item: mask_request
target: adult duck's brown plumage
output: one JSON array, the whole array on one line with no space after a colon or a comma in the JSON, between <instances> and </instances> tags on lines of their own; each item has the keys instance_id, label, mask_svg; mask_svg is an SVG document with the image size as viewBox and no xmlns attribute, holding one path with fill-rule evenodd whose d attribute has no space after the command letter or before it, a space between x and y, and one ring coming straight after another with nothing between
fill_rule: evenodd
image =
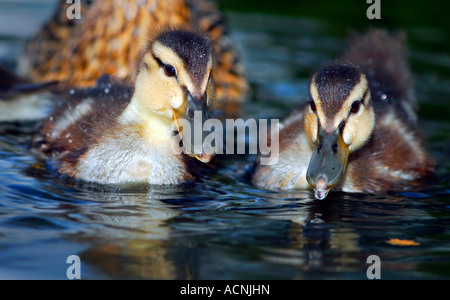
<instances>
[{"instance_id":1,"label":"adult duck's brown plumage","mask_svg":"<svg viewBox=\"0 0 450 300\"><path fill-rule=\"evenodd\" d=\"M386 32L379 30L371 30L365 35L355 35L350 41L348 48L339 61L325 66L313 75L310 84L310 101L301 109L289 117L280 128L279 135L280 152L278 163L271 165L258 165L253 178L253 183L261 187L273 189L314 189L316 198L321 199L325 198L331 188L348 192L367 192L372 193L385 191L401 183L414 182L431 173L435 164L425 149L423 140L414 110L411 73L408 67L402 37L390 37Z\"/></svg>"},{"instance_id":2,"label":"adult duck's brown plumage","mask_svg":"<svg viewBox=\"0 0 450 300\"><path fill-rule=\"evenodd\" d=\"M54 111L44 123L41 132L34 137L33 146L34 151L60 173L80 180L105 184L117 184L140 183L161 185L182 183L193 180L201 172L199 168L192 165L197 161L208 162L214 153L207 153L196 147L189 147L190 140L185 139L187 129L174 128L173 120L184 119L192 123L196 117L195 111L202 111L201 116L205 116L214 96L213 85L211 75L214 69L214 58L209 38L194 30L182 29L161 30L144 48L137 67L138 71L133 88L102 78L96 88L74 89L67 98L61 98ZM187 154L178 152L180 144L174 131L178 130Z\"/></svg>"},{"instance_id":3,"label":"adult duck's brown plumage","mask_svg":"<svg viewBox=\"0 0 450 300\"><path fill-rule=\"evenodd\" d=\"M212 75L216 89L216 99L213 105L230 113L238 113L239 106L248 89L241 57L234 41L230 38L227 26L222 15L212 0L103 0L81 1L81 20L70 20L66 14L71 4L61 0L54 16L28 43L25 52L18 62L20 74L39 82L55 80L72 86L93 86L98 78L106 73L133 83L137 73L136 64L140 52L150 37L161 28L170 27L196 27L210 38L216 60L216 66Z\"/></svg>"}]
</instances>

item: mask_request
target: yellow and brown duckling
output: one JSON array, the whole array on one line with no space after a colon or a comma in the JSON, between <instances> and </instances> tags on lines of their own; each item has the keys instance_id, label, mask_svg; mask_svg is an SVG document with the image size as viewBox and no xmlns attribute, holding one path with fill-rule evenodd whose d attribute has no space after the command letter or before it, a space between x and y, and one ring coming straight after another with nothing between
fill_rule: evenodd
<instances>
[{"instance_id":1,"label":"yellow and brown duckling","mask_svg":"<svg viewBox=\"0 0 450 300\"><path fill-rule=\"evenodd\" d=\"M59 81L70 86L86 87L95 85L96 80L104 74L108 74L133 84L137 72L135 63L141 50L148 43L148 37L160 28L173 27L195 27L210 38L217 65L212 76L216 89L216 98L214 106L232 114L239 113L240 105L248 89L241 55L229 34L227 25L223 16L212 0L103 0L81 1L81 19L68 19L67 12L73 4L64 0L60 0L55 16L28 42L24 53L18 61L19 73L37 82Z\"/></svg>"},{"instance_id":2,"label":"yellow and brown duckling","mask_svg":"<svg viewBox=\"0 0 450 300\"><path fill-rule=\"evenodd\" d=\"M331 188L347 192L362 192L373 193L386 191L399 184L416 181L432 172L434 167L433 160L426 151L413 108L411 88L411 76L407 65L401 37L391 37L385 31L373 30L364 35L356 35L350 42L347 50L340 61L323 67L313 75L309 86L310 100L303 108L288 118L281 127L279 133L279 144L280 150L278 163L271 165L258 165L252 181L258 186L273 189L314 189L316 198L321 199L325 198Z\"/></svg>"},{"instance_id":3,"label":"yellow and brown duckling","mask_svg":"<svg viewBox=\"0 0 450 300\"><path fill-rule=\"evenodd\" d=\"M62 99L51 115L45 122L39 135L34 138L34 150L58 172L80 180L105 184L141 183L162 185L167 184L178 184L195 179L197 170L190 165L197 160L187 155L175 152L173 148L174 139L173 120L184 118L192 122L192 112L201 111L204 117L214 95L211 77L214 67L213 54L209 38L192 30L163 30L145 48L140 57L134 88L107 82L99 83L98 87L72 91L70 99ZM194 157L203 162L208 162L213 155L201 152L192 152Z\"/></svg>"}]
</instances>

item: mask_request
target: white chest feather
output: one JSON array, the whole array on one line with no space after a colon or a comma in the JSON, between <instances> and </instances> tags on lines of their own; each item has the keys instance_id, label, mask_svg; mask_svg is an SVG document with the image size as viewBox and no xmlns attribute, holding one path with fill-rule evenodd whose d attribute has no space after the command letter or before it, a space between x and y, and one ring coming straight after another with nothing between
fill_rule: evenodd
<instances>
[{"instance_id":1,"label":"white chest feather","mask_svg":"<svg viewBox=\"0 0 450 300\"><path fill-rule=\"evenodd\" d=\"M184 166L179 157L172 152L171 148L165 145L150 143L141 138L137 132L129 132L123 133L119 136L107 136L97 145L87 152L77 165L75 177L79 179L106 184L143 183L160 185L165 184L178 184L186 180L187 173Z\"/></svg>"}]
</instances>

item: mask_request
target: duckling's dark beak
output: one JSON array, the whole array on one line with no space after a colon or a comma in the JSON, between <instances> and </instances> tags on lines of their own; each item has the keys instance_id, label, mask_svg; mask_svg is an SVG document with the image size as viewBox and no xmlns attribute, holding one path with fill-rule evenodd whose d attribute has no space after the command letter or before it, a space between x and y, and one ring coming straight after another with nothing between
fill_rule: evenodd
<instances>
[{"instance_id":1,"label":"duckling's dark beak","mask_svg":"<svg viewBox=\"0 0 450 300\"><path fill-rule=\"evenodd\" d=\"M205 136L204 137L203 124L208 120L207 99L206 92L204 96L195 98L187 91L186 99L181 107L173 111L173 117L179 133L183 142L183 146L186 150L186 154L196 158L202 162L206 163L210 161L214 155L213 153L208 153L204 150L203 143ZM189 123L188 130L185 130L180 120L185 120Z\"/></svg>"},{"instance_id":2,"label":"duckling's dark beak","mask_svg":"<svg viewBox=\"0 0 450 300\"><path fill-rule=\"evenodd\" d=\"M314 188L316 200L317 199L321 200L325 198L332 187L339 183L344 173L347 163L349 151L349 148L343 140L340 128L328 135L322 128L319 128L318 141L316 148L312 155L306 175L308 183Z\"/></svg>"}]
</instances>

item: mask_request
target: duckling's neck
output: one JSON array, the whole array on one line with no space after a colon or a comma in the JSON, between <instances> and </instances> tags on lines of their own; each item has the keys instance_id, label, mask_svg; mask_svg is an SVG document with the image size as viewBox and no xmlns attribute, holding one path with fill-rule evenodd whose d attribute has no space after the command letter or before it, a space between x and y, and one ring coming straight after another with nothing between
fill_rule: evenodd
<instances>
[{"instance_id":1,"label":"duckling's neck","mask_svg":"<svg viewBox=\"0 0 450 300\"><path fill-rule=\"evenodd\" d=\"M136 96L133 96L130 103L118 119L120 126L131 126L138 132L143 139L156 146L157 145L166 148L163 146L171 147L171 143L173 138L172 125L173 121L170 119L156 112L152 112L144 109L139 106L139 102Z\"/></svg>"}]
</instances>

